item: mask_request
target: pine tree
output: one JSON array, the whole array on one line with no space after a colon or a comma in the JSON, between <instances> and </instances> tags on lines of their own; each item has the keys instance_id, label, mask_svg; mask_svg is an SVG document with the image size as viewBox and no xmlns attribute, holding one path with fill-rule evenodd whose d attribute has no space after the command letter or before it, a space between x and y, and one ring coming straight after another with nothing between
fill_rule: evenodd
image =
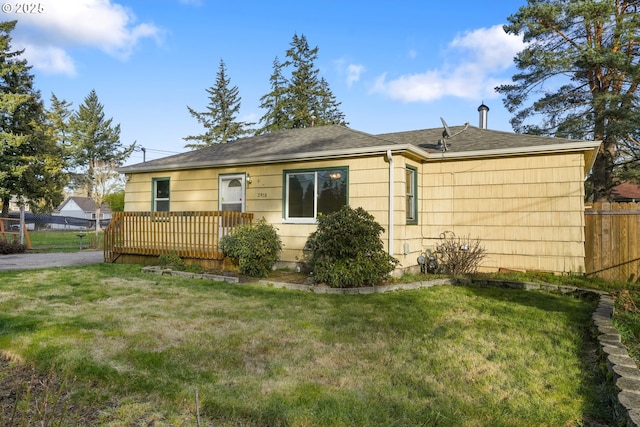
<instances>
[{"instance_id":1,"label":"pine tree","mask_svg":"<svg viewBox=\"0 0 640 427\"><path fill-rule=\"evenodd\" d=\"M46 113L47 121L50 126L51 136L59 145L64 146L68 145L69 140L68 140L70 131L69 126L69 121L72 114L72 103L68 102L65 100L59 100L53 92L50 99L50 107Z\"/></svg>"},{"instance_id":2,"label":"pine tree","mask_svg":"<svg viewBox=\"0 0 640 427\"><path fill-rule=\"evenodd\" d=\"M95 177L94 172L97 168L108 164L116 166L122 164L129 156L135 147L135 143L124 147L120 140L120 125L113 125L113 118L105 119L104 108L100 102L95 90L91 90L78 110L74 112L69 121L71 150L76 176L85 178L77 180L74 184L76 188L85 188L88 196L92 196Z\"/></svg>"},{"instance_id":3,"label":"pine tree","mask_svg":"<svg viewBox=\"0 0 640 427\"><path fill-rule=\"evenodd\" d=\"M73 103L58 99L56 95L52 92L50 100L50 106L46 111L47 134L59 148L61 155L64 159L65 167L66 172L70 181L76 181L77 179L69 168L72 161L69 138L70 136L70 119L73 112L71 108Z\"/></svg>"},{"instance_id":4,"label":"pine tree","mask_svg":"<svg viewBox=\"0 0 640 427\"><path fill-rule=\"evenodd\" d=\"M205 134L184 137L184 141L197 141L186 145L185 148L197 149L215 144L230 142L251 132L248 128L252 123L241 122L236 120L241 104L241 100L237 86L230 87L231 82L227 76L225 63L221 59L217 73L215 86L207 89L209 103L205 112L198 112L187 106L190 114L205 127Z\"/></svg>"},{"instance_id":5,"label":"pine tree","mask_svg":"<svg viewBox=\"0 0 640 427\"><path fill-rule=\"evenodd\" d=\"M318 100L321 95L320 82L318 78L319 71L315 66L314 62L317 58L318 47L310 49L305 36L303 35L299 37L295 34L291 43L291 47L287 50L286 55L289 59L283 65L293 67L292 75L290 85L288 89L291 110L290 117L290 128L299 128L310 127L313 121L312 117L317 117L320 110Z\"/></svg>"},{"instance_id":6,"label":"pine tree","mask_svg":"<svg viewBox=\"0 0 640 427\"><path fill-rule=\"evenodd\" d=\"M51 137L45 122L45 110L39 93L33 86L34 79L26 60L20 58L23 51L11 51L11 39L10 34L16 26L17 21L0 22L0 142L0 199L2 203L2 217L8 214L9 204L12 198L24 203L28 203L32 211L50 211L62 201L66 176L64 172L65 164L61 149Z\"/></svg>"},{"instance_id":7,"label":"pine tree","mask_svg":"<svg viewBox=\"0 0 640 427\"><path fill-rule=\"evenodd\" d=\"M261 101L260 108L268 110L261 119L263 126L256 132L259 134L267 133L281 129L287 128L288 124L288 114L287 107L288 103L287 94L287 88L289 83L282 73L283 66L277 56L273 63L273 72L270 78L271 92L261 97Z\"/></svg>"},{"instance_id":8,"label":"pine tree","mask_svg":"<svg viewBox=\"0 0 640 427\"><path fill-rule=\"evenodd\" d=\"M295 34L286 53L287 60L281 64L276 60L274 64L274 71L271 78L271 92L261 98L261 107L267 109L261 120L263 124L258 133L263 133L283 129L300 128L333 124L346 125L343 114L339 109L340 104L336 100L325 79L319 77L319 71L315 65L318 54L318 47L310 48L305 36ZM292 70L290 80L283 77L284 69Z\"/></svg>"},{"instance_id":9,"label":"pine tree","mask_svg":"<svg viewBox=\"0 0 640 427\"><path fill-rule=\"evenodd\" d=\"M340 103L336 101L335 97L330 89L327 81L323 78L320 79L320 89L321 87L319 103L320 107L318 113L316 125L320 126L330 124L346 125L344 114L339 109Z\"/></svg>"},{"instance_id":10,"label":"pine tree","mask_svg":"<svg viewBox=\"0 0 640 427\"><path fill-rule=\"evenodd\" d=\"M563 0L529 0L528 4L520 8L517 13L509 17L505 30L509 34L522 35L527 47L515 57L515 63L520 72L513 76L513 83L500 86L496 89L505 96L504 104L514 116L511 122L515 131L538 134L603 141L590 177L591 199L606 200L616 182L616 169L640 164L640 99L638 95L640 80L640 14L636 1L614 0L587 0L583 1ZM542 118L541 122L533 124L527 121L533 118Z\"/></svg>"}]
</instances>

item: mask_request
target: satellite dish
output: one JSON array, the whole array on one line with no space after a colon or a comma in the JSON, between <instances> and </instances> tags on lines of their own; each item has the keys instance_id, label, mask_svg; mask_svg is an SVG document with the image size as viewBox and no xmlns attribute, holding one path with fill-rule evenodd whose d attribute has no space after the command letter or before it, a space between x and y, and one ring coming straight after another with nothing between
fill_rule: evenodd
<instances>
[{"instance_id":1,"label":"satellite dish","mask_svg":"<svg viewBox=\"0 0 640 427\"><path fill-rule=\"evenodd\" d=\"M442 136L445 138L451 138L452 136L451 132L447 124L443 118L441 117L440 119L443 125L444 129Z\"/></svg>"}]
</instances>

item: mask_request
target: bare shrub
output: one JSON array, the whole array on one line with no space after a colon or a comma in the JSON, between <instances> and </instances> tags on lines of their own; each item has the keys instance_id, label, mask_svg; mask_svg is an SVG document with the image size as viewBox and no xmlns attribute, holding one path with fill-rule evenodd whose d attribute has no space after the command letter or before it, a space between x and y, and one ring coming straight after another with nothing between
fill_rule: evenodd
<instances>
[{"instance_id":1,"label":"bare shrub","mask_svg":"<svg viewBox=\"0 0 640 427\"><path fill-rule=\"evenodd\" d=\"M481 244L479 239L472 240L469 236L465 237L457 237L452 231L445 231L440 236L440 243L436 245L436 250L439 260L437 272L439 273L455 275L458 274L472 274L476 272L479 265L486 255L486 250Z\"/></svg>"}]
</instances>

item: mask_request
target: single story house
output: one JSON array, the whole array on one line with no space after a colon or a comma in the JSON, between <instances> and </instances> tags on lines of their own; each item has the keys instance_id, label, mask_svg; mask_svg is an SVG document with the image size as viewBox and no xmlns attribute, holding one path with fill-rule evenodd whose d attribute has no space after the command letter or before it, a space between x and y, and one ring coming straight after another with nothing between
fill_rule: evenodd
<instances>
[{"instance_id":1,"label":"single story house","mask_svg":"<svg viewBox=\"0 0 640 427\"><path fill-rule=\"evenodd\" d=\"M629 182L624 182L612 188L611 193L611 202L640 202L640 185Z\"/></svg>"},{"instance_id":2,"label":"single story house","mask_svg":"<svg viewBox=\"0 0 640 427\"><path fill-rule=\"evenodd\" d=\"M54 215L65 216L86 219L95 219L96 211L96 203L92 198L80 196L70 196L65 199L54 212ZM103 203L100 209L100 219L110 219L112 214L109 204Z\"/></svg>"},{"instance_id":3,"label":"single story house","mask_svg":"<svg viewBox=\"0 0 640 427\"><path fill-rule=\"evenodd\" d=\"M61 221L51 224L52 228L80 229L89 227L95 223L96 215L96 203L92 198L84 196L69 196L64 200L52 214L52 216L58 216L63 217L68 220L63 222ZM112 213L108 204L102 203L100 210L100 222L108 221L112 217ZM76 221L78 220L90 220L88 221Z\"/></svg>"},{"instance_id":4,"label":"single story house","mask_svg":"<svg viewBox=\"0 0 640 427\"><path fill-rule=\"evenodd\" d=\"M318 215L331 212L346 204L364 208L385 228L382 238L389 253L401 262L400 269L418 270L417 258L426 249L433 249L444 232L479 240L488 252L480 268L485 271L504 269L547 271L560 273L585 272L584 183L597 154L599 142L573 140L508 133L484 128L467 125L374 135L341 126L327 126L286 130L243 139L120 168L126 177L125 212L224 211L249 212L275 226L283 242L282 264L292 266L301 261L307 237L315 230Z\"/></svg>"}]
</instances>

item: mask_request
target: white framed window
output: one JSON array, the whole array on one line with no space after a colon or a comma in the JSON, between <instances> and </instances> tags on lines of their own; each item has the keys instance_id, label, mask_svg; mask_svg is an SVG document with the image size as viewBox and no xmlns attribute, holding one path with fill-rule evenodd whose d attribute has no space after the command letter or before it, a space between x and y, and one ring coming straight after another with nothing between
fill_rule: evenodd
<instances>
[{"instance_id":1,"label":"white framed window","mask_svg":"<svg viewBox=\"0 0 640 427\"><path fill-rule=\"evenodd\" d=\"M328 214L336 211L348 204L348 167L336 167L334 168L291 170L284 171L284 183L283 212L284 220L288 222L311 223L315 222L319 214Z\"/></svg>"},{"instance_id":2,"label":"white framed window","mask_svg":"<svg viewBox=\"0 0 640 427\"><path fill-rule=\"evenodd\" d=\"M152 183L152 211L157 212L168 212L170 209L170 178L153 178Z\"/></svg>"}]
</instances>

